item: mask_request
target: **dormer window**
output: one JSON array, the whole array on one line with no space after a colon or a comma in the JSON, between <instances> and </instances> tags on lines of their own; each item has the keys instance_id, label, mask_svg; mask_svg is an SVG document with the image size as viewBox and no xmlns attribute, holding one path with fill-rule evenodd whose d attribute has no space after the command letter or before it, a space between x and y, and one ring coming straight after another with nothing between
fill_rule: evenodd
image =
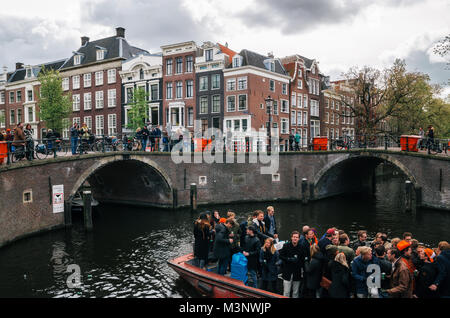
<instances>
[{"instance_id":1,"label":"dormer window","mask_svg":"<svg viewBox=\"0 0 450 318\"><path fill-rule=\"evenodd\" d=\"M241 67L242 65L242 57L238 55L234 57L233 58L233 67Z\"/></svg>"},{"instance_id":2,"label":"dormer window","mask_svg":"<svg viewBox=\"0 0 450 318\"><path fill-rule=\"evenodd\" d=\"M213 50L211 49L207 50L205 52L205 61L212 61L213 59Z\"/></svg>"},{"instance_id":3,"label":"dormer window","mask_svg":"<svg viewBox=\"0 0 450 318\"><path fill-rule=\"evenodd\" d=\"M80 65L81 63L81 55L75 55L74 58L74 65Z\"/></svg>"},{"instance_id":4,"label":"dormer window","mask_svg":"<svg viewBox=\"0 0 450 318\"><path fill-rule=\"evenodd\" d=\"M274 72L275 72L275 61L270 59L268 59L264 61L264 64L267 70Z\"/></svg>"},{"instance_id":5,"label":"dormer window","mask_svg":"<svg viewBox=\"0 0 450 318\"><path fill-rule=\"evenodd\" d=\"M275 63L276 62L272 61L270 63L270 71L275 72Z\"/></svg>"},{"instance_id":6,"label":"dormer window","mask_svg":"<svg viewBox=\"0 0 450 318\"><path fill-rule=\"evenodd\" d=\"M96 53L97 60L103 60L105 56L105 50L102 49L98 49Z\"/></svg>"},{"instance_id":7,"label":"dormer window","mask_svg":"<svg viewBox=\"0 0 450 318\"><path fill-rule=\"evenodd\" d=\"M313 75L314 73L315 75L316 69L315 71L315 66L313 66L311 71Z\"/></svg>"},{"instance_id":8,"label":"dormer window","mask_svg":"<svg viewBox=\"0 0 450 318\"><path fill-rule=\"evenodd\" d=\"M27 78L31 78L32 76L32 72L31 68L27 68L26 71L26 76Z\"/></svg>"}]
</instances>

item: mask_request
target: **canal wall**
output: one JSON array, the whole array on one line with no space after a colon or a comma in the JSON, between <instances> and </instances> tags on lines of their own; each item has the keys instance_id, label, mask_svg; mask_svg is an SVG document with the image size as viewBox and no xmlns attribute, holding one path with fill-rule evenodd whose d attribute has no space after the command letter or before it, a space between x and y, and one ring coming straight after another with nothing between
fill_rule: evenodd
<instances>
[{"instance_id":1,"label":"canal wall","mask_svg":"<svg viewBox=\"0 0 450 318\"><path fill-rule=\"evenodd\" d=\"M69 203L83 184L89 184L93 197L102 202L157 206L169 209L190 206L192 197L191 184L196 184L196 201L198 205L217 203L245 202L249 201L316 200L350 192L370 192L373 188L376 168L379 164L388 162L398 168L413 185L415 205L450 210L450 158L432 159L426 156L382 151L352 151L346 152L280 153L278 171L273 174L261 174L261 168L268 167L269 163L250 163L249 155L233 157L233 163L193 163L200 158L191 157L191 162L183 162L176 164L168 154L130 153L110 153L52 159L0 167L0 246L29 235L70 225L70 213L53 213L53 185L64 185L64 202Z\"/></svg>"}]
</instances>

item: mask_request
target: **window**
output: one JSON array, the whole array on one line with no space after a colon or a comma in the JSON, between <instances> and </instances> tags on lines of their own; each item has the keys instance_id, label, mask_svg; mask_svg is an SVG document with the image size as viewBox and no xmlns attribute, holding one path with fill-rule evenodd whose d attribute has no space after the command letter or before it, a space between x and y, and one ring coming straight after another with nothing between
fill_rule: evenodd
<instances>
[{"instance_id":1,"label":"window","mask_svg":"<svg viewBox=\"0 0 450 318\"><path fill-rule=\"evenodd\" d=\"M297 98L295 93L292 93L291 101L292 107L296 107L296 100Z\"/></svg>"},{"instance_id":2,"label":"window","mask_svg":"<svg viewBox=\"0 0 450 318\"><path fill-rule=\"evenodd\" d=\"M186 59L186 72L190 73L193 72L193 57L191 56L187 56Z\"/></svg>"},{"instance_id":3,"label":"window","mask_svg":"<svg viewBox=\"0 0 450 318\"><path fill-rule=\"evenodd\" d=\"M233 68L236 67L240 67L241 65L242 60L241 56L237 56L233 57Z\"/></svg>"},{"instance_id":4,"label":"window","mask_svg":"<svg viewBox=\"0 0 450 318\"><path fill-rule=\"evenodd\" d=\"M298 108L302 108L302 95L300 94L298 94L297 99L297 104Z\"/></svg>"},{"instance_id":5,"label":"window","mask_svg":"<svg viewBox=\"0 0 450 318\"><path fill-rule=\"evenodd\" d=\"M31 68L27 68L26 71L26 77L29 78L32 76Z\"/></svg>"},{"instance_id":6,"label":"window","mask_svg":"<svg viewBox=\"0 0 450 318\"><path fill-rule=\"evenodd\" d=\"M183 98L183 82L181 81L177 81L176 84L176 98L179 99Z\"/></svg>"},{"instance_id":7,"label":"window","mask_svg":"<svg viewBox=\"0 0 450 318\"><path fill-rule=\"evenodd\" d=\"M329 123L329 117L330 119L329 112L326 112L325 121L325 123Z\"/></svg>"},{"instance_id":8,"label":"window","mask_svg":"<svg viewBox=\"0 0 450 318\"><path fill-rule=\"evenodd\" d=\"M308 98L306 94L305 93L303 100L303 108L308 108Z\"/></svg>"},{"instance_id":9,"label":"window","mask_svg":"<svg viewBox=\"0 0 450 318\"><path fill-rule=\"evenodd\" d=\"M208 77L206 76L202 76L201 78L200 76L199 83L199 90L202 91L208 90Z\"/></svg>"},{"instance_id":10,"label":"window","mask_svg":"<svg viewBox=\"0 0 450 318\"><path fill-rule=\"evenodd\" d=\"M77 123L80 127L81 122L80 124L80 117L74 117L73 120L73 124Z\"/></svg>"},{"instance_id":11,"label":"window","mask_svg":"<svg viewBox=\"0 0 450 318\"><path fill-rule=\"evenodd\" d=\"M297 116L297 125L300 125L298 126L302 125L302 112L300 111L298 111Z\"/></svg>"},{"instance_id":12,"label":"window","mask_svg":"<svg viewBox=\"0 0 450 318\"><path fill-rule=\"evenodd\" d=\"M311 108L310 106L311 115L314 116L318 117L319 115L319 102L316 100L310 100L310 104Z\"/></svg>"},{"instance_id":13,"label":"window","mask_svg":"<svg viewBox=\"0 0 450 318\"><path fill-rule=\"evenodd\" d=\"M329 99L325 99L325 108L329 108Z\"/></svg>"},{"instance_id":14,"label":"window","mask_svg":"<svg viewBox=\"0 0 450 318\"><path fill-rule=\"evenodd\" d=\"M96 86L103 85L103 71L99 71L101 72L96 72L95 74L95 78Z\"/></svg>"},{"instance_id":15,"label":"window","mask_svg":"<svg viewBox=\"0 0 450 318\"><path fill-rule=\"evenodd\" d=\"M84 96L84 110L91 110L92 108L92 97L90 91L89 93L85 93Z\"/></svg>"},{"instance_id":16,"label":"window","mask_svg":"<svg viewBox=\"0 0 450 318\"><path fill-rule=\"evenodd\" d=\"M236 97L234 96L227 96L227 111L230 112L234 112L236 109Z\"/></svg>"},{"instance_id":17,"label":"window","mask_svg":"<svg viewBox=\"0 0 450 318\"><path fill-rule=\"evenodd\" d=\"M241 111L247 110L247 95L239 95L239 101L238 110Z\"/></svg>"},{"instance_id":18,"label":"window","mask_svg":"<svg viewBox=\"0 0 450 318\"><path fill-rule=\"evenodd\" d=\"M144 71L145 70L141 69L139 71L139 79L142 80L144 79Z\"/></svg>"},{"instance_id":19,"label":"window","mask_svg":"<svg viewBox=\"0 0 450 318\"><path fill-rule=\"evenodd\" d=\"M20 109L17 109L17 121L18 123L22 122L22 109L18 108Z\"/></svg>"},{"instance_id":20,"label":"window","mask_svg":"<svg viewBox=\"0 0 450 318\"><path fill-rule=\"evenodd\" d=\"M320 122L317 120L311 120L310 127L310 136L313 137L320 136Z\"/></svg>"},{"instance_id":21,"label":"window","mask_svg":"<svg viewBox=\"0 0 450 318\"><path fill-rule=\"evenodd\" d=\"M116 105L116 89L112 89L108 90L108 107L115 107Z\"/></svg>"},{"instance_id":22,"label":"window","mask_svg":"<svg viewBox=\"0 0 450 318\"><path fill-rule=\"evenodd\" d=\"M203 96L201 97L200 98L200 114L207 114L208 112L208 98L207 96Z\"/></svg>"},{"instance_id":23,"label":"window","mask_svg":"<svg viewBox=\"0 0 450 318\"><path fill-rule=\"evenodd\" d=\"M303 89L303 83L302 79L298 79L297 84L297 88L299 89Z\"/></svg>"},{"instance_id":24,"label":"window","mask_svg":"<svg viewBox=\"0 0 450 318\"><path fill-rule=\"evenodd\" d=\"M205 132L208 128L208 119L201 119L201 127L202 133L206 133Z\"/></svg>"},{"instance_id":25,"label":"window","mask_svg":"<svg viewBox=\"0 0 450 318\"><path fill-rule=\"evenodd\" d=\"M339 110L339 103L337 100L335 104L335 109L338 110Z\"/></svg>"},{"instance_id":26,"label":"window","mask_svg":"<svg viewBox=\"0 0 450 318\"><path fill-rule=\"evenodd\" d=\"M101 50L97 50L96 55L97 62L99 60L103 60L105 56L105 51L100 49Z\"/></svg>"},{"instance_id":27,"label":"window","mask_svg":"<svg viewBox=\"0 0 450 318\"><path fill-rule=\"evenodd\" d=\"M5 92L0 92L0 104L5 104Z\"/></svg>"},{"instance_id":28,"label":"window","mask_svg":"<svg viewBox=\"0 0 450 318\"><path fill-rule=\"evenodd\" d=\"M94 118L96 118L96 135L104 135L104 115L98 115Z\"/></svg>"},{"instance_id":29,"label":"window","mask_svg":"<svg viewBox=\"0 0 450 318\"><path fill-rule=\"evenodd\" d=\"M80 76L78 75L72 77L72 83L73 89L79 89L80 87Z\"/></svg>"},{"instance_id":30,"label":"window","mask_svg":"<svg viewBox=\"0 0 450 318\"><path fill-rule=\"evenodd\" d=\"M205 61L212 61L213 59L213 50L211 49L207 50L205 52Z\"/></svg>"},{"instance_id":31,"label":"window","mask_svg":"<svg viewBox=\"0 0 450 318\"><path fill-rule=\"evenodd\" d=\"M115 83L116 81L116 69L111 69L107 71L108 77L108 84Z\"/></svg>"},{"instance_id":32,"label":"window","mask_svg":"<svg viewBox=\"0 0 450 318\"><path fill-rule=\"evenodd\" d=\"M183 64L182 57L177 57L176 60L176 74L181 74L183 72L182 67L183 69Z\"/></svg>"},{"instance_id":33,"label":"window","mask_svg":"<svg viewBox=\"0 0 450 318\"><path fill-rule=\"evenodd\" d=\"M291 111L291 123L292 125L296 125L296 111Z\"/></svg>"},{"instance_id":34,"label":"window","mask_svg":"<svg viewBox=\"0 0 450 318\"><path fill-rule=\"evenodd\" d=\"M33 101L33 90L27 90L27 101Z\"/></svg>"},{"instance_id":35,"label":"window","mask_svg":"<svg viewBox=\"0 0 450 318\"><path fill-rule=\"evenodd\" d=\"M16 120L15 122L15 110L10 110L10 125L15 124Z\"/></svg>"},{"instance_id":36,"label":"window","mask_svg":"<svg viewBox=\"0 0 450 318\"><path fill-rule=\"evenodd\" d=\"M64 91L69 90L69 78L63 78L62 81L62 87Z\"/></svg>"},{"instance_id":37,"label":"window","mask_svg":"<svg viewBox=\"0 0 450 318\"><path fill-rule=\"evenodd\" d=\"M74 65L80 65L81 63L81 55L75 55L74 58Z\"/></svg>"},{"instance_id":38,"label":"window","mask_svg":"<svg viewBox=\"0 0 450 318\"><path fill-rule=\"evenodd\" d=\"M245 132L247 131L248 127L248 123L247 119L242 119L242 131Z\"/></svg>"},{"instance_id":39,"label":"window","mask_svg":"<svg viewBox=\"0 0 450 318\"><path fill-rule=\"evenodd\" d=\"M16 102L18 103L22 101L22 93L21 95L22 92L21 91L17 91L17 97Z\"/></svg>"},{"instance_id":40,"label":"window","mask_svg":"<svg viewBox=\"0 0 450 318\"><path fill-rule=\"evenodd\" d=\"M240 129L240 121L241 120L237 119L233 121L234 123L234 131L239 131Z\"/></svg>"},{"instance_id":41,"label":"window","mask_svg":"<svg viewBox=\"0 0 450 318\"><path fill-rule=\"evenodd\" d=\"M212 120L212 124L213 128L220 129L220 118L218 117L213 117Z\"/></svg>"},{"instance_id":42,"label":"window","mask_svg":"<svg viewBox=\"0 0 450 318\"><path fill-rule=\"evenodd\" d=\"M173 60L171 59L167 59L166 62L166 75L172 75L172 70Z\"/></svg>"},{"instance_id":43,"label":"window","mask_svg":"<svg viewBox=\"0 0 450 318\"><path fill-rule=\"evenodd\" d=\"M210 88L215 89L220 89L220 75L218 74L213 74L212 77L212 87Z\"/></svg>"},{"instance_id":44,"label":"window","mask_svg":"<svg viewBox=\"0 0 450 318\"><path fill-rule=\"evenodd\" d=\"M90 116L85 116L83 120L84 124L85 122L89 130L92 130L92 117Z\"/></svg>"},{"instance_id":45,"label":"window","mask_svg":"<svg viewBox=\"0 0 450 318\"><path fill-rule=\"evenodd\" d=\"M308 119L307 112L303 112L303 125L307 125Z\"/></svg>"},{"instance_id":46,"label":"window","mask_svg":"<svg viewBox=\"0 0 450 318\"><path fill-rule=\"evenodd\" d=\"M234 91L236 88L236 80L234 79L229 79L231 80L227 80L227 91Z\"/></svg>"},{"instance_id":47,"label":"window","mask_svg":"<svg viewBox=\"0 0 450 318\"><path fill-rule=\"evenodd\" d=\"M6 126L6 111L4 110L0 110L0 126L1 128L5 128Z\"/></svg>"},{"instance_id":48,"label":"window","mask_svg":"<svg viewBox=\"0 0 450 318\"><path fill-rule=\"evenodd\" d=\"M96 107L94 108L99 109L100 109L104 107L103 96L103 91L97 91L96 93L95 91L96 99Z\"/></svg>"},{"instance_id":49,"label":"window","mask_svg":"<svg viewBox=\"0 0 450 318\"><path fill-rule=\"evenodd\" d=\"M275 90L275 82L272 80L270 80L269 83L269 87L270 91L274 92Z\"/></svg>"},{"instance_id":50,"label":"window","mask_svg":"<svg viewBox=\"0 0 450 318\"><path fill-rule=\"evenodd\" d=\"M331 113L331 122L329 123L334 124L334 117L335 119L334 113Z\"/></svg>"},{"instance_id":51,"label":"window","mask_svg":"<svg viewBox=\"0 0 450 318\"><path fill-rule=\"evenodd\" d=\"M288 134L289 132L289 120L285 118L282 118L281 121L281 133L284 134Z\"/></svg>"},{"instance_id":52,"label":"window","mask_svg":"<svg viewBox=\"0 0 450 318\"><path fill-rule=\"evenodd\" d=\"M288 102L287 100L281 100L281 112L286 113L290 112L289 111L289 107Z\"/></svg>"},{"instance_id":53,"label":"window","mask_svg":"<svg viewBox=\"0 0 450 318\"><path fill-rule=\"evenodd\" d=\"M188 98L192 98L193 96L193 80L187 80L186 83L186 97Z\"/></svg>"},{"instance_id":54,"label":"window","mask_svg":"<svg viewBox=\"0 0 450 318\"><path fill-rule=\"evenodd\" d=\"M117 132L117 127L116 114L108 114L108 135L111 136L116 134Z\"/></svg>"},{"instance_id":55,"label":"window","mask_svg":"<svg viewBox=\"0 0 450 318\"><path fill-rule=\"evenodd\" d=\"M80 95L78 94L74 95L73 96L73 111L79 111L80 109Z\"/></svg>"},{"instance_id":56,"label":"window","mask_svg":"<svg viewBox=\"0 0 450 318\"><path fill-rule=\"evenodd\" d=\"M220 111L220 99L221 101L220 95L214 95L212 98L212 113L219 113Z\"/></svg>"},{"instance_id":57,"label":"window","mask_svg":"<svg viewBox=\"0 0 450 318\"><path fill-rule=\"evenodd\" d=\"M166 85L166 99L172 99L173 97L173 86L172 82L168 82Z\"/></svg>"},{"instance_id":58,"label":"window","mask_svg":"<svg viewBox=\"0 0 450 318\"><path fill-rule=\"evenodd\" d=\"M191 107L189 108L188 109L188 126L191 127L194 125L194 111L192 107Z\"/></svg>"},{"instance_id":59,"label":"window","mask_svg":"<svg viewBox=\"0 0 450 318\"><path fill-rule=\"evenodd\" d=\"M231 131L231 128L232 124L231 120L226 120L226 129L227 131Z\"/></svg>"},{"instance_id":60,"label":"window","mask_svg":"<svg viewBox=\"0 0 450 318\"><path fill-rule=\"evenodd\" d=\"M287 95L288 94L287 91L287 84L282 84L282 94Z\"/></svg>"},{"instance_id":61,"label":"window","mask_svg":"<svg viewBox=\"0 0 450 318\"><path fill-rule=\"evenodd\" d=\"M131 87L127 87L126 90L126 95L127 101L125 102L129 103L133 102L133 88Z\"/></svg>"},{"instance_id":62,"label":"window","mask_svg":"<svg viewBox=\"0 0 450 318\"><path fill-rule=\"evenodd\" d=\"M274 100L273 103L273 113L274 115L278 115L278 101Z\"/></svg>"},{"instance_id":63,"label":"window","mask_svg":"<svg viewBox=\"0 0 450 318\"><path fill-rule=\"evenodd\" d=\"M242 90L247 89L247 77L240 77L242 78L238 78L238 90Z\"/></svg>"},{"instance_id":64,"label":"window","mask_svg":"<svg viewBox=\"0 0 450 318\"><path fill-rule=\"evenodd\" d=\"M158 84L154 84L150 86L151 93L150 97L152 101L158 100L159 98L158 93L159 89L159 85Z\"/></svg>"},{"instance_id":65,"label":"window","mask_svg":"<svg viewBox=\"0 0 450 318\"><path fill-rule=\"evenodd\" d=\"M91 73L86 73L88 74L84 74L84 87L87 88L85 87L90 87L91 85Z\"/></svg>"},{"instance_id":66,"label":"window","mask_svg":"<svg viewBox=\"0 0 450 318\"><path fill-rule=\"evenodd\" d=\"M335 102L336 101L332 100L331 105L331 109L334 109L335 107Z\"/></svg>"},{"instance_id":67,"label":"window","mask_svg":"<svg viewBox=\"0 0 450 318\"><path fill-rule=\"evenodd\" d=\"M9 97L9 103L14 103L15 99L15 94L14 92L10 92L9 94L10 96L9 95L10 99Z\"/></svg>"},{"instance_id":68,"label":"window","mask_svg":"<svg viewBox=\"0 0 450 318\"><path fill-rule=\"evenodd\" d=\"M300 67L298 70L298 77L301 78L302 78L302 70Z\"/></svg>"}]
</instances>

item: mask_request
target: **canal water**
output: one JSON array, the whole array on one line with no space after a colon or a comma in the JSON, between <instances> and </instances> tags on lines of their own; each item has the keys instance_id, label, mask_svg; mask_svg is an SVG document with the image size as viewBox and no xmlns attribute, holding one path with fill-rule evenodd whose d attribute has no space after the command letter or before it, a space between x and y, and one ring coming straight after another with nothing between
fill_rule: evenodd
<instances>
[{"instance_id":1,"label":"canal water","mask_svg":"<svg viewBox=\"0 0 450 318\"><path fill-rule=\"evenodd\" d=\"M199 297L198 293L165 264L167 260L191 252L193 243L192 224L198 214L192 214L189 209L176 211L108 205L103 205L94 209L94 231L87 235L83 229L81 214L74 212L74 227L67 231L62 230L20 240L0 250L0 297ZM436 246L440 240L449 240L450 212L423 209L413 213L402 212L404 179L399 177L377 180L375 196L350 195L328 199L304 205L299 202L275 203L255 203L220 205L199 210L218 208L222 215L229 209L235 210L239 220L243 220L252 211L258 209L264 210L269 204L274 206L281 239L287 239L291 231L300 229L306 224L317 229L321 234L332 226L345 230L355 241L357 230L366 229L371 238L379 231L387 233L389 238L398 237L405 231L409 231L421 242L429 246ZM70 274L67 270L69 264L77 264L81 271L81 288L69 289L66 282Z\"/></svg>"}]
</instances>

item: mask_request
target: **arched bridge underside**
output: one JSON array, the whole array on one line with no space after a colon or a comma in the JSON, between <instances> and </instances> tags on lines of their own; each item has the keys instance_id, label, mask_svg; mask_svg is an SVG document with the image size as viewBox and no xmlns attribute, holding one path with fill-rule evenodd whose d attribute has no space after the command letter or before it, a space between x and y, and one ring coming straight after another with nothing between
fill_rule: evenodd
<instances>
[{"instance_id":1,"label":"arched bridge underside","mask_svg":"<svg viewBox=\"0 0 450 318\"><path fill-rule=\"evenodd\" d=\"M170 154L130 153L114 153L96 154L79 157L66 157L0 167L0 246L15 239L41 231L64 226L65 220L64 213L53 213L52 185L64 185L64 201L69 202L84 183L89 183L94 197L99 201L176 208L190 205L190 183L196 183L198 188L198 204L224 203L246 201L303 200L306 196L309 201L349 192L366 191L371 189L375 169L382 163L390 164L412 182L416 204L441 209L450 210L450 158L384 151L368 150L368 151L284 153L279 154L279 167L277 175L261 174L261 168L270 165L261 163L249 163L248 155L243 163L212 163L185 163L175 164ZM307 191L302 191L302 179L307 179Z\"/></svg>"}]
</instances>

